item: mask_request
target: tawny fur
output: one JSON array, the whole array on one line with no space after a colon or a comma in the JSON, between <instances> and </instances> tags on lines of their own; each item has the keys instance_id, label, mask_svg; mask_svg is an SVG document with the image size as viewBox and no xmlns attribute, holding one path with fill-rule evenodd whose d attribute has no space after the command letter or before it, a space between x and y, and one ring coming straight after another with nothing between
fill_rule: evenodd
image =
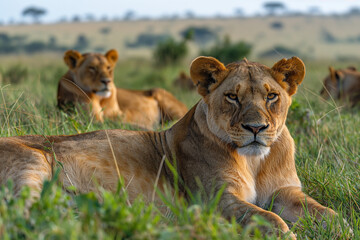
<instances>
[{"instance_id":1,"label":"tawny fur","mask_svg":"<svg viewBox=\"0 0 360 240\"><path fill-rule=\"evenodd\" d=\"M113 72L118 56L117 50L110 50L105 55L94 53L81 54L75 50L70 50L65 53L64 59L70 70L59 80L57 100L59 107L65 110L69 107L77 106L81 106L88 111L91 109L92 113L98 121L102 121L106 118L121 118L124 122L136 125L145 129L153 129L166 121L176 120L184 116L187 111L186 106L175 98L172 94L163 89L158 88L147 90L132 90L116 88L113 79Z\"/></svg>"},{"instance_id":2,"label":"tawny fur","mask_svg":"<svg viewBox=\"0 0 360 240\"><path fill-rule=\"evenodd\" d=\"M234 218L241 224L249 223L253 215L262 215L284 233L290 231L284 220L294 222L304 215L304 206L320 221L323 215L337 215L334 211L320 204L302 192L294 161L294 142L285 124L288 109L291 103L291 96L304 78L305 68L301 60L296 58L281 61L281 67L277 64L271 69L263 65L246 61L225 66L214 58L200 57L193 61L191 68L192 79L197 85L198 92L204 97L189 112L170 129L162 132L141 132L122 130L104 130L72 136L29 136L0 138L0 184L4 184L8 179L13 179L17 190L24 185L32 187L34 196L40 191L43 180L51 178L55 158L64 165L60 175L60 180L65 188L73 184L79 192L97 191L97 184L111 191L116 189L118 178L115 161L119 168L119 174L124 178L131 201L140 194L145 195L145 200L151 201L157 174L164 155L175 166L181 179L180 189L186 198L185 187L194 193L201 189L198 184L199 179L205 192L203 196L211 196L212 190L219 191L225 184L225 189L218 206L226 219ZM173 176L166 163L162 166L158 186L173 186ZM273 200L273 212L264 210ZM251 127L256 130L266 125L263 129L254 134ZM111 146L114 151L113 157Z\"/></svg>"},{"instance_id":3,"label":"tawny fur","mask_svg":"<svg viewBox=\"0 0 360 240\"><path fill-rule=\"evenodd\" d=\"M349 101L352 107L360 103L360 73L353 67L349 67L345 69L340 69L336 70L332 67L329 67L329 75L324 78L323 83L323 87L320 92L321 96L327 99L331 96L333 99L337 99L343 101Z\"/></svg>"},{"instance_id":4,"label":"tawny fur","mask_svg":"<svg viewBox=\"0 0 360 240\"><path fill-rule=\"evenodd\" d=\"M174 85L185 89L191 90L195 90L196 88L196 87L193 82L190 76L189 76L183 71L181 71L178 76L174 81Z\"/></svg>"}]
</instances>

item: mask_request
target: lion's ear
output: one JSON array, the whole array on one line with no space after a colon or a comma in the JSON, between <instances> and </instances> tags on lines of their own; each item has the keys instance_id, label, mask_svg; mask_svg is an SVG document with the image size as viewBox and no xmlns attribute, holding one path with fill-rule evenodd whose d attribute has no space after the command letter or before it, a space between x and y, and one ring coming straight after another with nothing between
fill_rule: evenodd
<instances>
[{"instance_id":1,"label":"lion's ear","mask_svg":"<svg viewBox=\"0 0 360 240\"><path fill-rule=\"evenodd\" d=\"M340 71L335 70L334 68L330 66L329 68L330 76L331 81L335 84L337 84L337 83L343 75Z\"/></svg>"},{"instance_id":2,"label":"lion's ear","mask_svg":"<svg viewBox=\"0 0 360 240\"><path fill-rule=\"evenodd\" d=\"M218 87L221 82L227 77L229 71L221 62L216 59L212 57L204 57L202 56L197 58L191 63L190 70L191 78L194 83L197 87L197 90L200 95L205 96L211 92Z\"/></svg>"},{"instance_id":3,"label":"lion's ear","mask_svg":"<svg viewBox=\"0 0 360 240\"><path fill-rule=\"evenodd\" d=\"M357 71L357 68L353 66L348 66L347 69L351 71Z\"/></svg>"},{"instance_id":4,"label":"lion's ear","mask_svg":"<svg viewBox=\"0 0 360 240\"><path fill-rule=\"evenodd\" d=\"M69 50L65 52L64 56L64 60L67 65L70 69L74 69L76 66L78 62L82 57L81 53L75 50Z\"/></svg>"},{"instance_id":5,"label":"lion's ear","mask_svg":"<svg viewBox=\"0 0 360 240\"><path fill-rule=\"evenodd\" d=\"M275 79L288 93L291 96L296 93L297 89L297 88L301 83L303 80L305 76L305 66L301 59L297 57L293 57L289 59L283 59L274 64L272 68L272 74Z\"/></svg>"},{"instance_id":6,"label":"lion's ear","mask_svg":"<svg viewBox=\"0 0 360 240\"><path fill-rule=\"evenodd\" d=\"M330 78L333 83L334 83L338 82L336 81L337 77L336 75L337 75L336 71L331 65L329 68Z\"/></svg>"},{"instance_id":7,"label":"lion's ear","mask_svg":"<svg viewBox=\"0 0 360 240\"><path fill-rule=\"evenodd\" d=\"M109 50L105 55L105 56L109 62L110 64L115 65L116 61L117 63L118 58L118 54L117 50L113 49Z\"/></svg>"}]
</instances>

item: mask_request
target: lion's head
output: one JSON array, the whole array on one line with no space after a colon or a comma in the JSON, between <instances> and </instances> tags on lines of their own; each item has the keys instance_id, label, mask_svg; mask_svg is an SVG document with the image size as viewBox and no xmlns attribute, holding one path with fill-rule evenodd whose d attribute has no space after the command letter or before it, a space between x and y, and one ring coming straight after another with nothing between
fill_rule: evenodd
<instances>
[{"instance_id":1,"label":"lion's head","mask_svg":"<svg viewBox=\"0 0 360 240\"><path fill-rule=\"evenodd\" d=\"M191 69L191 77L197 87L197 91L203 96L208 126L211 132L225 142L229 143L232 147L236 148L240 155L255 156L265 157L269 153L271 144L275 142L284 128L287 115L288 109L291 104L291 97L296 91L299 84L303 81L305 74L305 67L302 61L298 58L294 57L288 60L284 59L276 63L271 69L258 63L250 62L245 59L238 63L233 63L226 66L214 58L210 57L199 57L192 62Z\"/></svg>"},{"instance_id":2,"label":"lion's head","mask_svg":"<svg viewBox=\"0 0 360 240\"><path fill-rule=\"evenodd\" d=\"M357 80L360 77L358 77L356 68L351 66L345 69L340 69L336 70L332 67L329 67L329 75L324 78L323 83L323 87L320 92L321 96L325 98L327 98L330 96L335 99L341 98L341 91L346 92L346 87L349 87L346 85L351 85L350 83Z\"/></svg>"},{"instance_id":3,"label":"lion's head","mask_svg":"<svg viewBox=\"0 0 360 240\"><path fill-rule=\"evenodd\" d=\"M77 51L73 50L68 50L64 56L64 60L73 76L75 82L81 89L87 93L93 93L103 98L107 98L111 96L111 90L116 87L113 82L113 70L118 58L118 54L116 50L109 50L105 55L97 53L88 53L82 54Z\"/></svg>"}]
</instances>

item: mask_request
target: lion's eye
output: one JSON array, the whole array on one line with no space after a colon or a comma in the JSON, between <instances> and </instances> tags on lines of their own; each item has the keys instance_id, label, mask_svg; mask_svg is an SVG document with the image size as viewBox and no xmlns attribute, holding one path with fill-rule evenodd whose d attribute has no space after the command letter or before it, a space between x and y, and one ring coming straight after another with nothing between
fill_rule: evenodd
<instances>
[{"instance_id":1,"label":"lion's eye","mask_svg":"<svg viewBox=\"0 0 360 240\"><path fill-rule=\"evenodd\" d=\"M226 97L229 99L234 101L237 100L237 96L238 95L234 94L229 93L231 94L226 94Z\"/></svg>"},{"instance_id":2,"label":"lion's eye","mask_svg":"<svg viewBox=\"0 0 360 240\"><path fill-rule=\"evenodd\" d=\"M269 93L267 96L267 100L273 100L277 98L278 96L278 94L274 93Z\"/></svg>"},{"instance_id":3,"label":"lion's eye","mask_svg":"<svg viewBox=\"0 0 360 240\"><path fill-rule=\"evenodd\" d=\"M96 70L96 68L91 66L87 68L90 70L88 71L95 72Z\"/></svg>"},{"instance_id":4,"label":"lion's eye","mask_svg":"<svg viewBox=\"0 0 360 240\"><path fill-rule=\"evenodd\" d=\"M111 66L108 66L107 69L109 72L111 70Z\"/></svg>"}]
</instances>

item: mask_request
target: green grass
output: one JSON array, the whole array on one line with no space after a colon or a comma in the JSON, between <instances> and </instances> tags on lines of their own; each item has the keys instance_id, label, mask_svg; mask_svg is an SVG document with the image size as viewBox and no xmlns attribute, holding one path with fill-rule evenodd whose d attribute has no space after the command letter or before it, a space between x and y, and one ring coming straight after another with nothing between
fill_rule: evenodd
<instances>
[{"instance_id":1,"label":"green grass","mask_svg":"<svg viewBox=\"0 0 360 240\"><path fill-rule=\"evenodd\" d=\"M104 191L102 200L97 199L94 193L70 195L59 187L55 179L46 183L40 199L27 211L23 208L28 194L28 189L24 189L20 197L14 198L10 190L12 186L2 186L0 192L0 239L225 239L248 239L249 235L254 239L276 239L275 235L262 236L257 227L269 224L262 219L256 217L253 224L243 227L234 222L227 222L221 218L215 204L202 204L199 200L192 204L186 203L180 198L173 203L165 203L172 213L163 216L155 206L145 204L141 197L128 206L124 192L111 193ZM360 132L360 115L358 109L349 109L341 103L323 100L318 96L322 78L326 75L329 63L319 62L306 62L307 76L295 98L288 117L288 126L296 144L296 162L298 173L303 185L304 191L321 203L334 209L347 220L354 232L354 239L360 239ZM66 70L65 65L59 61L53 61L36 64L29 62L9 62L2 59L0 70L3 74L0 86L0 137L30 134L42 134L46 135L79 133L101 129L118 128L131 129L131 126L107 120L104 124L96 123L80 113L73 116L69 116L55 109L57 81ZM185 91L173 86L172 82L180 70L188 70L187 65L161 68L155 68L149 61L141 59L120 60L115 73L116 85L126 88L143 89L154 87L163 87L172 92L189 107L196 103L200 97L194 92ZM310 216L307 216L292 227L299 239L346 239L345 234L341 233L336 225L342 225L342 221L329 222L327 230L315 224ZM20 64L28 69L28 73L20 78L19 84L12 84L3 77L6 70L14 64ZM345 62L336 66L348 66ZM342 233L347 231L343 225ZM165 200L171 197L164 195Z\"/></svg>"}]
</instances>

